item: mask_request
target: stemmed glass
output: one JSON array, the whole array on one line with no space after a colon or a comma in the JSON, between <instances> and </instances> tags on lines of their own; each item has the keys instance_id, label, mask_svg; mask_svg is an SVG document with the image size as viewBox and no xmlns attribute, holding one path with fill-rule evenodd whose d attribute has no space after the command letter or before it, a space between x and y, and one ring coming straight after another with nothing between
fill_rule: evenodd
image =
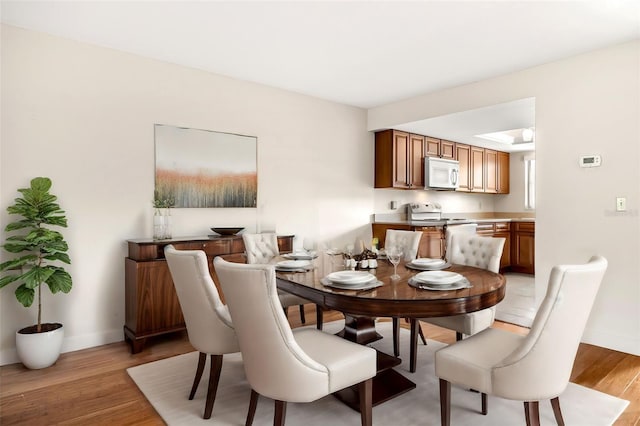
<instances>
[{"instance_id":1,"label":"stemmed glass","mask_svg":"<svg viewBox=\"0 0 640 426\"><path fill-rule=\"evenodd\" d=\"M390 278L395 281L401 277L397 274L397 265L399 264L403 254L401 247L391 247L386 251L388 260L393 264L394 268L394 274Z\"/></svg>"}]
</instances>

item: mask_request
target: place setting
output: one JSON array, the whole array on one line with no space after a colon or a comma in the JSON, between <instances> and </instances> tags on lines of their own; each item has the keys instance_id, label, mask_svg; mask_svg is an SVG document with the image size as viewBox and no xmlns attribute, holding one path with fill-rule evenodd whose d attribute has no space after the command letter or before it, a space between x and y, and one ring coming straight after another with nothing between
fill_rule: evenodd
<instances>
[{"instance_id":1,"label":"place setting","mask_svg":"<svg viewBox=\"0 0 640 426\"><path fill-rule=\"evenodd\" d=\"M425 271L435 271L445 269L452 265L444 259L434 258L417 258L405 263L405 267L416 270Z\"/></svg>"},{"instance_id":2,"label":"place setting","mask_svg":"<svg viewBox=\"0 0 640 426\"><path fill-rule=\"evenodd\" d=\"M275 264L276 271L283 272L306 272L311 271L314 267L310 260L283 260L285 261L280 261Z\"/></svg>"},{"instance_id":3,"label":"place setting","mask_svg":"<svg viewBox=\"0 0 640 426\"><path fill-rule=\"evenodd\" d=\"M377 277L366 271L361 271L346 270L333 272L324 277L320 280L323 285L328 287L345 290L367 290L379 287L383 285L383 283L377 279Z\"/></svg>"},{"instance_id":4,"label":"place setting","mask_svg":"<svg viewBox=\"0 0 640 426\"><path fill-rule=\"evenodd\" d=\"M296 251L291 253L283 254L282 257L283 257L290 260L312 260L318 257L318 253L315 251L310 251L305 250L301 251Z\"/></svg>"},{"instance_id":5,"label":"place setting","mask_svg":"<svg viewBox=\"0 0 640 426\"><path fill-rule=\"evenodd\" d=\"M444 291L458 290L472 287L468 279L461 274L449 271L423 271L408 280L408 284L413 287L429 290Z\"/></svg>"}]
</instances>

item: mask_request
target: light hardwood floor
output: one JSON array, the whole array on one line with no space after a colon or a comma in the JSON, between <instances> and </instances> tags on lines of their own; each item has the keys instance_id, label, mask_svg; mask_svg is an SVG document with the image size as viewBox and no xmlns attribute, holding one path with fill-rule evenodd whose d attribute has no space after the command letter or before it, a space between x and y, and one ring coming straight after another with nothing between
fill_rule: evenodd
<instances>
[{"instance_id":1,"label":"light hardwood floor","mask_svg":"<svg viewBox=\"0 0 640 426\"><path fill-rule=\"evenodd\" d=\"M104 424L121 425L162 425L163 422L125 371L129 367L188 352L193 350L183 332L172 336L157 338L139 354L131 355L128 347L124 342L63 354L54 366L43 370L27 370L19 364L0 367L0 424L4 426L17 424L40 425L62 424L69 425L100 425ZM582 343L579 349L571 378L572 382L631 401L630 405L616 422L615 426L640 425L640 358L630 355ZM423 331L428 338L448 343L455 341L455 333L422 322ZM497 322L495 326L526 335L527 329L505 323ZM342 314L335 312L325 312L325 322L342 318ZM290 317L293 326L299 326L298 314L292 308ZM307 319L315 319L314 307L307 305ZM409 348L401 347L401 353L405 355Z\"/></svg>"}]
</instances>

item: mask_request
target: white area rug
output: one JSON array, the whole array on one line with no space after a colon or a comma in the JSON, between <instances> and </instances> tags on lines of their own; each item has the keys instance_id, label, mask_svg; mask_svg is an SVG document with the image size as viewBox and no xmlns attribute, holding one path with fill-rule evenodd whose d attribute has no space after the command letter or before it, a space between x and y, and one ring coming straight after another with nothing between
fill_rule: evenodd
<instances>
[{"instance_id":1,"label":"white area rug","mask_svg":"<svg viewBox=\"0 0 640 426\"><path fill-rule=\"evenodd\" d=\"M127 371L166 423L170 425L244 425L249 402L250 388L245 378L240 355L236 354L224 357L223 368L212 418L208 420L202 420L208 374L208 363L194 401L189 401L188 396L197 364L197 352L182 355L131 368ZM373 408L373 423L378 426L423 425L440 425L439 392L437 379L434 374L433 351L445 345L431 340L427 346L419 344L417 373L408 373L408 361L395 368L416 383L416 388L392 400ZM622 412L629 402L574 384L570 384L560 398L566 425L597 426L610 425ZM489 396L489 412L487 416L480 415L480 395L463 389L452 387L452 425L497 426L525 425L523 403ZM312 403L287 405L286 425L320 426L360 425L360 415L330 395ZM273 401L261 396L253 425L271 425L273 421ZM371 345L387 353L392 353L391 325L387 322L378 323L379 332L387 337ZM543 425L556 425L549 402L542 402L540 406L541 421ZM407 330L402 329L401 351L403 356L407 357L409 337ZM342 328L341 322L325 323L325 332L336 332Z\"/></svg>"}]
</instances>

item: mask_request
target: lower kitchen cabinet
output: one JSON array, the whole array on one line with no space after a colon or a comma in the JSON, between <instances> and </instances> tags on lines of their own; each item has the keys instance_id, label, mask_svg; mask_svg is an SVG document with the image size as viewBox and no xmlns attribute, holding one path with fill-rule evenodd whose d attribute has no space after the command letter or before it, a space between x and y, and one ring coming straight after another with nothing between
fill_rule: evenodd
<instances>
[{"instance_id":1,"label":"lower kitchen cabinet","mask_svg":"<svg viewBox=\"0 0 640 426\"><path fill-rule=\"evenodd\" d=\"M241 236L217 237L216 238L196 237L189 239L160 240L146 239L128 240L128 256L125 260L125 317L124 334L125 340L131 342L131 352L136 353L142 350L147 339L151 337L186 330L183 316L168 266L164 257L164 247L170 243L180 250L203 250L207 256L209 271L217 287L218 282L212 262L214 257L220 255L244 252L244 244ZM292 252L294 235L287 236L277 236L280 253Z\"/></svg>"},{"instance_id":2,"label":"lower kitchen cabinet","mask_svg":"<svg viewBox=\"0 0 640 426\"><path fill-rule=\"evenodd\" d=\"M533 275L535 271L535 222L510 222L506 221L498 222L486 222L480 221L477 226L477 235L499 238L506 238L500 263L500 272L516 272ZM387 229L419 231L423 233L417 257L436 258L443 258L445 253L445 235L443 227L439 226L421 227L414 227L409 225L395 224L386 224L372 223L373 237L379 239L379 247L383 248Z\"/></svg>"},{"instance_id":3,"label":"lower kitchen cabinet","mask_svg":"<svg viewBox=\"0 0 640 426\"><path fill-rule=\"evenodd\" d=\"M514 222L512 232L512 256L511 271L529 274L535 274L535 222Z\"/></svg>"}]
</instances>

